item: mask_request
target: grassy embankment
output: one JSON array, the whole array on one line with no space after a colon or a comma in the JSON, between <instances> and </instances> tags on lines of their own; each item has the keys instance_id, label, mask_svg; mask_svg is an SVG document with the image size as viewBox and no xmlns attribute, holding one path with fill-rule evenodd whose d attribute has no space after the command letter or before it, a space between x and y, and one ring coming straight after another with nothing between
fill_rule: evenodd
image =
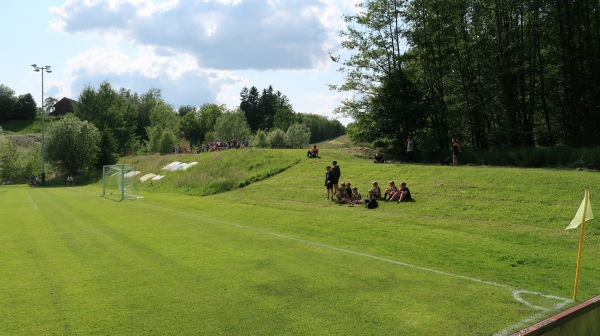
<instances>
[{"instance_id":1,"label":"grassy embankment","mask_svg":"<svg viewBox=\"0 0 600 336\"><path fill-rule=\"evenodd\" d=\"M486 335L517 328L528 318L539 319L552 313L561 300L521 292L523 300L546 309L541 311L512 298L519 289L565 298L571 298L578 238L578 232L563 230L577 210L585 189L590 190L594 207L600 179L597 172L540 169L374 164L322 146L321 159L303 159L304 151L234 151L190 156L129 158L142 173L155 172L171 161L200 162L185 172L169 172L163 180L140 185L137 192L145 198L129 202L115 202L99 197L99 184L72 188L29 188L25 186L0 187L0 239L3 245L0 305L0 334L256 334ZM351 181L364 194L372 181L407 181L416 201L405 204L382 204L379 209L352 208L325 201L324 166L336 158L341 163L343 180ZM597 295L600 284L600 228L593 220L587 228L578 299L582 300ZM216 189L198 189L216 179L226 185L244 188L204 197L188 194L213 194ZM273 170L281 173L267 178Z\"/></svg>"}]
</instances>

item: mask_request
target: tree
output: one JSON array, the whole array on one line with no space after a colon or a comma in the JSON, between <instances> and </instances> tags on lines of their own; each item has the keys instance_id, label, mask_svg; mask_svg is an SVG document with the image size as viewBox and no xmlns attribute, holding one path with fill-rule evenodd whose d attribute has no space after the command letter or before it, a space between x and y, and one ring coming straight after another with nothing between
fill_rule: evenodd
<instances>
[{"instance_id":1,"label":"tree","mask_svg":"<svg viewBox=\"0 0 600 336\"><path fill-rule=\"evenodd\" d=\"M115 164L118 160L119 156L118 151L117 139L109 128L104 128L101 133L100 150L97 161L96 168L101 168L105 165L111 165Z\"/></svg>"},{"instance_id":2,"label":"tree","mask_svg":"<svg viewBox=\"0 0 600 336\"><path fill-rule=\"evenodd\" d=\"M215 104L203 104L199 109L199 113L201 136L199 139L200 142L204 142L207 134L213 132L217 121L223 113L227 111L226 107L223 105L220 106Z\"/></svg>"},{"instance_id":3,"label":"tree","mask_svg":"<svg viewBox=\"0 0 600 336\"><path fill-rule=\"evenodd\" d=\"M276 113L280 113L278 123L286 127L290 126L286 124L290 115L294 113L292 106L289 102L289 99L279 91L274 91L273 87L271 86L259 93L258 89L254 86L249 89L244 88L241 93L241 99L240 108L244 113L248 121L249 126L253 132L259 129L267 130L275 126Z\"/></svg>"},{"instance_id":4,"label":"tree","mask_svg":"<svg viewBox=\"0 0 600 336\"><path fill-rule=\"evenodd\" d=\"M259 99L259 93L256 87L252 86L249 90L247 88L243 88L241 92L241 102L239 108L243 111L246 118L248 122L250 129L254 132L259 129L262 121L260 116Z\"/></svg>"},{"instance_id":5,"label":"tree","mask_svg":"<svg viewBox=\"0 0 600 336\"><path fill-rule=\"evenodd\" d=\"M184 117L186 115L191 112L195 112L195 110L194 106L188 105L183 105L179 107L178 112L178 113L180 117Z\"/></svg>"},{"instance_id":6,"label":"tree","mask_svg":"<svg viewBox=\"0 0 600 336\"><path fill-rule=\"evenodd\" d=\"M284 139L287 146L291 148L305 148L309 144L310 136L310 130L306 126L299 123L295 123L291 125L285 134Z\"/></svg>"},{"instance_id":7,"label":"tree","mask_svg":"<svg viewBox=\"0 0 600 336\"><path fill-rule=\"evenodd\" d=\"M202 127L199 116L195 111L191 111L183 116L180 121L180 129L181 133L186 140L193 144L198 144L204 139L205 133L203 133Z\"/></svg>"},{"instance_id":8,"label":"tree","mask_svg":"<svg viewBox=\"0 0 600 336\"><path fill-rule=\"evenodd\" d=\"M137 122L137 126L136 133L141 139L148 140L147 128L151 125L150 117L152 109L159 104L163 104L164 102L161 95L161 91L159 89L153 88L146 93L139 96L135 93L132 98L138 107Z\"/></svg>"},{"instance_id":9,"label":"tree","mask_svg":"<svg viewBox=\"0 0 600 336\"><path fill-rule=\"evenodd\" d=\"M138 115L138 104L135 98L128 90L122 89L118 92L107 82L103 82L97 90L87 85L79 96L79 103L74 106L75 110L75 115L82 120L88 121L92 123L99 129L109 129L114 136L117 142L118 153L122 155L126 155L136 147L140 138L137 134L139 120Z\"/></svg>"},{"instance_id":10,"label":"tree","mask_svg":"<svg viewBox=\"0 0 600 336\"><path fill-rule=\"evenodd\" d=\"M258 130L255 134L254 138L252 142L253 143L255 147L262 148L270 148L271 146L268 136L266 132L262 130Z\"/></svg>"},{"instance_id":11,"label":"tree","mask_svg":"<svg viewBox=\"0 0 600 336\"><path fill-rule=\"evenodd\" d=\"M324 116L314 114L298 113L297 116L298 122L307 126L310 130L311 137L310 138L310 142L314 143L326 140L335 138L344 134L345 134L345 127L337 120L331 120Z\"/></svg>"},{"instance_id":12,"label":"tree","mask_svg":"<svg viewBox=\"0 0 600 336\"><path fill-rule=\"evenodd\" d=\"M268 138L272 148L284 148L286 147L285 136L285 132L279 129L275 128L270 131L268 135Z\"/></svg>"},{"instance_id":13,"label":"tree","mask_svg":"<svg viewBox=\"0 0 600 336\"><path fill-rule=\"evenodd\" d=\"M333 90L354 92L356 98L345 100L337 111L353 117L357 128L370 129L369 133L362 133L363 140L372 141L383 136L393 139L392 143L398 143L409 132L415 132L426 125L422 122L426 103L419 91L405 72L403 55L400 49L402 44L401 14L404 4L402 0L368 0L358 5L361 9L356 14L344 16L348 28L340 33L344 39L341 46L355 53L345 60L333 57L334 61L339 62L341 66L340 70L346 74L345 84L338 86L330 86Z\"/></svg>"},{"instance_id":14,"label":"tree","mask_svg":"<svg viewBox=\"0 0 600 336\"><path fill-rule=\"evenodd\" d=\"M240 110L225 112L220 116L215 125L214 132L214 136L218 139L223 141L236 140L240 140L243 138L249 138L251 132L245 117L244 113Z\"/></svg>"},{"instance_id":15,"label":"tree","mask_svg":"<svg viewBox=\"0 0 600 336\"><path fill-rule=\"evenodd\" d=\"M47 97L44 102L44 110L46 114L49 114L53 112L54 110L54 106L58 101L59 100L53 97Z\"/></svg>"},{"instance_id":16,"label":"tree","mask_svg":"<svg viewBox=\"0 0 600 336\"><path fill-rule=\"evenodd\" d=\"M161 142L163 131L170 131L173 135L173 130L179 130L179 121L178 116L171 107L164 103L159 103L152 108L150 115L150 124L152 125L147 128L147 132L149 139L149 150L156 152L162 152L162 147Z\"/></svg>"},{"instance_id":17,"label":"tree","mask_svg":"<svg viewBox=\"0 0 600 336\"><path fill-rule=\"evenodd\" d=\"M273 124L272 126L275 128L278 128L285 131L297 120L296 116L293 110L283 107L277 107L274 117Z\"/></svg>"},{"instance_id":18,"label":"tree","mask_svg":"<svg viewBox=\"0 0 600 336\"><path fill-rule=\"evenodd\" d=\"M173 148L174 148L177 142L176 137L172 131L172 130L167 129L162 132L159 141L159 152L162 154L168 154L173 152Z\"/></svg>"},{"instance_id":19,"label":"tree","mask_svg":"<svg viewBox=\"0 0 600 336\"><path fill-rule=\"evenodd\" d=\"M79 169L84 169L94 167L100 148L101 136L99 130L91 123L87 121L82 121L72 114L67 114L65 117L50 124L48 128L46 140L46 152L48 160L69 173L74 173Z\"/></svg>"},{"instance_id":20,"label":"tree","mask_svg":"<svg viewBox=\"0 0 600 336\"><path fill-rule=\"evenodd\" d=\"M21 95L17 98L16 104L14 107L14 115L15 119L24 120L30 119L32 120L36 118L37 113L37 109L36 104L31 94L27 94Z\"/></svg>"},{"instance_id":21,"label":"tree","mask_svg":"<svg viewBox=\"0 0 600 336\"><path fill-rule=\"evenodd\" d=\"M16 102L15 93L12 89L7 86L0 84L0 120L8 120L13 119Z\"/></svg>"}]
</instances>

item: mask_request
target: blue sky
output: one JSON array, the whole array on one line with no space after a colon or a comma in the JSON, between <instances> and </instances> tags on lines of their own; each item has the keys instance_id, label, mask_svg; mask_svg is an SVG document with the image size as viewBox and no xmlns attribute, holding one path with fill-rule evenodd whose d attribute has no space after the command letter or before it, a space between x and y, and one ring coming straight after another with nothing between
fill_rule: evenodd
<instances>
[{"instance_id":1,"label":"blue sky","mask_svg":"<svg viewBox=\"0 0 600 336\"><path fill-rule=\"evenodd\" d=\"M198 106L207 103L226 104L230 109L239 106L239 94L242 88L255 86L260 90L271 85L286 95L297 112L321 114L348 124L350 120L332 112L348 94L330 91L326 84L342 84L343 78L328 55L342 53L338 33L344 27L341 15L355 9L356 0L62 0L11 1L0 4L0 36L3 46L0 52L0 83L14 90L16 95L31 93L39 105L41 97L41 77L39 72L34 72L31 64L52 66L52 73L44 75L44 95L58 98L66 97L77 99L86 84L97 88L101 82L108 81L116 89L123 87L142 94L153 88L160 89L166 102L177 108L182 105Z\"/></svg>"}]
</instances>

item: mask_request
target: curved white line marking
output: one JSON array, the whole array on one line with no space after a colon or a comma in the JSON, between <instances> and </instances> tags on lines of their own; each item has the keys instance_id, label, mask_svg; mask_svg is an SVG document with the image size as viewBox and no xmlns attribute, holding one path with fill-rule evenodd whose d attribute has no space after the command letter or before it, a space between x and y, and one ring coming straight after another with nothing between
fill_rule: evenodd
<instances>
[{"instance_id":1,"label":"curved white line marking","mask_svg":"<svg viewBox=\"0 0 600 336\"><path fill-rule=\"evenodd\" d=\"M35 210L39 209L38 208L36 204L32 198L31 197L29 193L28 196L29 199L33 205Z\"/></svg>"},{"instance_id":2,"label":"curved white line marking","mask_svg":"<svg viewBox=\"0 0 600 336\"><path fill-rule=\"evenodd\" d=\"M394 260L345 249L333 246L310 241L262 230L233 223L197 215L190 213L149 204L145 203L134 203L146 206L177 213L208 221L219 223L251 231L311 245L346 253L373 259L424 271L457 278L508 289L512 291L514 299L523 304L534 309L543 311L543 313L557 309L573 301L572 300L556 296L548 295L537 292L529 291L517 288L513 286L498 283L442 271ZM522 293L542 296L551 299L560 301L557 305L551 308L546 308L532 304L521 297Z\"/></svg>"}]
</instances>

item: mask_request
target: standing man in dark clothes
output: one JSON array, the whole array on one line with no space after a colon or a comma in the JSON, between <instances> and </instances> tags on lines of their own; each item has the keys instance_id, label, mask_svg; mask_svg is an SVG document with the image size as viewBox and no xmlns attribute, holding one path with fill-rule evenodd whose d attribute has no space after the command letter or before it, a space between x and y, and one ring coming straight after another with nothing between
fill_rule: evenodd
<instances>
[{"instance_id":1,"label":"standing man in dark clothes","mask_svg":"<svg viewBox=\"0 0 600 336\"><path fill-rule=\"evenodd\" d=\"M340 166L337 163L337 161L332 161L333 166L331 169L331 181L333 185L334 189L334 194L338 193L339 187L338 185L341 174Z\"/></svg>"}]
</instances>

